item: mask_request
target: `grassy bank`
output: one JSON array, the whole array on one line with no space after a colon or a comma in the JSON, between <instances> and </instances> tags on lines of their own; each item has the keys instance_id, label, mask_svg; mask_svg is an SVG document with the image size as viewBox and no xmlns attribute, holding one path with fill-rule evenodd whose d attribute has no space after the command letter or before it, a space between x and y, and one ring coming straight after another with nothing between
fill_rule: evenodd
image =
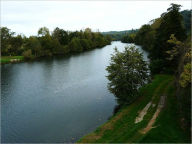
<instances>
[{"instance_id":1,"label":"grassy bank","mask_svg":"<svg viewBox=\"0 0 192 144\"><path fill-rule=\"evenodd\" d=\"M180 128L179 124L179 120L177 112L177 103L175 94L175 90L173 84L173 77L168 75L158 75L154 78L153 82L147 85L140 90L141 97L138 98L135 102L128 106L123 108L106 123L99 127L94 132L87 135L80 139L78 142L82 143L86 143L90 142L95 143L109 143L113 142L114 143L137 142L145 143L152 142L173 142L171 143L180 142L190 142L190 138L186 136L185 132ZM142 111L146 105L152 103L141 121L135 124L135 120ZM160 102L164 96L165 100L163 107L159 107ZM151 121L153 121L152 127L150 129L146 130ZM157 112L158 114L155 119L154 121L154 116Z\"/></svg>"},{"instance_id":2,"label":"grassy bank","mask_svg":"<svg viewBox=\"0 0 192 144\"><path fill-rule=\"evenodd\" d=\"M10 63L22 61L24 60L24 57L22 56L1 56L0 60L1 58L1 64Z\"/></svg>"}]
</instances>

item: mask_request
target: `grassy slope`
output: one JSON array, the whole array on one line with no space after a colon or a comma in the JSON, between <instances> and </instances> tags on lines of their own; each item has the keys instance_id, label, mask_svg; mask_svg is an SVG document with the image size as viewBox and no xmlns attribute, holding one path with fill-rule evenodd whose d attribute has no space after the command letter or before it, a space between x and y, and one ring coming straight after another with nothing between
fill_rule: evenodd
<instances>
[{"instance_id":1,"label":"grassy slope","mask_svg":"<svg viewBox=\"0 0 192 144\"><path fill-rule=\"evenodd\" d=\"M111 142L115 143L132 142L189 142L190 140L186 138L185 134L180 128L178 122L176 100L174 92L173 81L173 77L168 75L156 75L152 83L144 87L140 91L141 97L138 98L134 103L129 106L125 107L108 121L108 122L96 129L96 131L84 137L78 141L83 143L90 142L98 143L99 142L107 142L107 143ZM160 113L154 125L154 126L158 126L152 129L146 134L140 134L140 130L144 129L152 117L156 110L161 95L165 95L167 96L166 100L166 104ZM137 116L139 111L143 109L147 104L147 103L151 101L152 97L154 97L153 102L157 105L154 107L150 107L147 113L142 121L136 124L134 122Z\"/></svg>"},{"instance_id":2,"label":"grassy slope","mask_svg":"<svg viewBox=\"0 0 192 144\"><path fill-rule=\"evenodd\" d=\"M1 56L0 60L1 58L1 62L2 64L7 63L11 63L12 58L13 59L16 59L20 61L24 59L24 57L22 56Z\"/></svg>"}]
</instances>

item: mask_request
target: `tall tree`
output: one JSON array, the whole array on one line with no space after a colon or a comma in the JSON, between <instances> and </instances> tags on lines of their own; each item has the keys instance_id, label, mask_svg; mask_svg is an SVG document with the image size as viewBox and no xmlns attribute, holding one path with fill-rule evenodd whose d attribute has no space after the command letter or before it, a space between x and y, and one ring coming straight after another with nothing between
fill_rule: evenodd
<instances>
[{"instance_id":1,"label":"tall tree","mask_svg":"<svg viewBox=\"0 0 192 144\"><path fill-rule=\"evenodd\" d=\"M9 50L10 48L11 50L11 46L10 41L14 34L14 32L11 32L10 29L9 29L6 27L2 27L0 28L1 32L1 54L4 55L10 55Z\"/></svg>"},{"instance_id":2,"label":"tall tree","mask_svg":"<svg viewBox=\"0 0 192 144\"><path fill-rule=\"evenodd\" d=\"M43 27L38 30L38 34L39 36L43 36L50 35L49 29L47 27Z\"/></svg>"},{"instance_id":3,"label":"tall tree","mask_svg":"<svg viewBox=\"0 0 192 144\"><path fill-rule=\"evenodd\" d=\"M55 28L52 34L52 37L56 39L58 39L58 41L59 41L61 45L67 45L69 41L68 32L64 30L57 27L58 28Z\"/></svg>"},{"instance_id":4,"label":"tall tree","mask_svg":"<svg viewBox=\"0 0 192 144\"><path fill-rule=\"evenodd\" d=\"M115 53L116 54L112 55L110 64L107 68L106 70L107 70L109 74L107 77L110 81L108 85L109 90L118 98L118 102L122 103L129 103L131 102L137 97L138 93L138 89L146 83L148 79L148 71L147 64L143 59L143 54L139 52L140 51L133 46L131 47L126 47L124 52L120 52L116 49L115 48Z\"/></svg>"},{"instance_id":5,"label":"tall tree","mask_svg":"<svg viewBox=\"0 0 192 144\"><path fill-rule=\"evenodd\" d=\"M183 41L186 37L185 30L183 25L182 18L181 14L179 12L181 5L173 4L171 4L171 7L167 9L167 13L162 14L161 23L159 27L156 32L156 36L153 48L150 54L150 58L153 60L151 61L157 61L161 62L161 68L157 66L155 66L155 67L159 68L153 71L155 73L161 72L158 70L162 69L166 70L173 66L174 64L170 62L166 59L168 56L169 55L165 52L167 51L171 49L172 49L172 45L167 42L172 34L174 34L176 38L180 41ZM151 65L152 63L151 67L153 67L154 63L152 62ZM156 65L158 65L158 63L154 64Z\"/></svg>"}]
</instances>

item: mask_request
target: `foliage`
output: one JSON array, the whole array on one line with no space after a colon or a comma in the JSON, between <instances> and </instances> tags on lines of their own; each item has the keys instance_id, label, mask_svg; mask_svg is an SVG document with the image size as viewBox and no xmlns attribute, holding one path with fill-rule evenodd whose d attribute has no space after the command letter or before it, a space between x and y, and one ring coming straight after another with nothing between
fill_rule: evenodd
<instances>
[{"instance_id":1,"label":"foliage","mask_svg":"<svg viewBox=\"0 0 192 144\"><path fill-rule=\"evenodd\" d=\"M175 43L171 43L171 41L175 41L169 37L172 35L177 38L177 41L183 42L186 38L186 30L188 34L189 32L190 34L191 24L191 10L187 10L179 12L181 6L176 4L171 4L171 5L167 10L167 12L162 13L160 17L150 21L150 23L142 26L141 27L134 35L129 34L123 37L121 41L124 42L134 43L142 46L143 49L149 52L150 64L150 68L152 72L152 74L163 73L174 73L175 68L177 68L178 64L178 59L181 55L180 51L178 51L178 53L171 61L170 58L170 54L171 52L173 56L174 48Z\"/></svg>"},{"instance_id":2,"label":"foliage","mask_svg":"<svg viewBox=\"0 0 192 144\"><path fill-rule=\"evenodd\" d=\"M164 65L164 61L161 59L156 59L152 61L151 60L149 67L152 75L158 73L162 73L165 69Z\"/></svg>"},{"instance_id":3,"label":"foliage","mask_svg":"<svg viewBox=\"0 0 192 144\"><path fill-rule=\"evenodd\" d=\"M61 45L67 45L69 42L69 36L68 32L64 30L57 27L58 28L55 28L52 34L52 36L53 38L58 40Z\"/></svg>"},{"instance_id":4,"label":"foliage","mask_svg":"<svg viewBox=\"0 0 192 144\"><path fill-rule=\"evenodd\" d=\"M181 87L185 87L189 85L191 82L191 63L187 63L184 67L184 69L182 73L181 72L180 81L179 80Z\"/></svg>"},{"instance_id":5,"label":"foliage","mask_svg":"<svg viewBox=\"0 0 192 144\"><path fill-rule=\"evenodd\" d=\"M90 50L92 46L91 40L83 39L80 40L81 46L82 46L84 50Z\"/></svg>"},{"instance_id":6,"label":"foliage","mask_svg":"<svg viewBox=\"0 0 192 144\"><path fill-rule=\"evenodd\" d=\"M176 45L170 50L166 52L168 53L170 57L168 57L168 60L172 60L176 57L177 57L180 52L181 51L183 47L183 43L182 42L177 40L177 39L174 35L173 33L170 37L170 40L169 38L168 43Z\"/></svg>"},{"instance_id":7,"label":"foliage","mask_svg":"<svg viewBox=\"0 0 192 144\"><path fill-rule=\"evenodd\" d=\"M106 70L107 70L109 74L107 77L110 81L108 85L109 90L116 95L116 96L119 100L119 102L123 102L128 103L134 100L138 94L138 88L142 87L147 81L148 79L148 70L146 62L143 60L143 56L142 53L140 53L138 49L137 49L133 46L130 47L126 47L124 52L119 52L116 47L115 50L115 54L112 55L110 64L107 68Z\"/></svg>"},{"instance_id":8,"label":"foliage","mask_svg":"<svg viewBox=\"0 0 192 144\"><path fill-rule=\"evenodd\" d=\"M153 29L152 29L150 25L143 25L139 30L137 33L137 35L135 37L135 43L143 46L143 50L144 49L148 51L150 51L152 48L154 41L155 33Z\"/></svg>"},{"instance_id":9,"label":"foliage","mask_svg":"<svg viewBox=\"0 0 192 144\"><path fill-rule=\"evenodd\" d=\"M79 52L83 51L83 47L81 46L80 39L77 38L73 38L69 44L68 46L71 52Z\"/></svg>"},{"instance_id":10,"label":"foliage","mask_svg":"<svg viewBox=\"0 0 192 144\"><path fill-rule=\"evenodd\" d=\"M170 40L167 41L172 44L173 44L173 46L171 50L167 52L169 55L170 56L169 59L174 65L175 63L175 74L176 80L175 78L176 92L176 96L178 101L179 111L178 115L179 114L181 118L181 125L182 129L184 129L189 133L191 125L191 36L189 35L187 39L183 42L179 41L174 35L171 35Z\"/></svg>"},{"instance_id":11,"label":"foliage","mask_svg":"<svg viewBox=\"0 0 192 144\"><path fill-rule=\"evenodd\" d=\"M44 27L43 27L38 30L38 34L39 36L43 36L50 35L49 30L48 28Z\"/></svg>"},{"instance_id":12,"label":"foliage","mask_svg":"<svg viewBox=\"0 0 192 144\"><path fill-rule=\"evenodd\" d=\"M158 143L185 143L190 142L190 137L189 133L179 127L179 120L177 103L175 95L175 88L173 85L169 85L173 82L173 76L167 75L155 75L153 81L140 89L139 92L141 96L136 101L129 105L124 107L104 124L96 129L95 131L85 136L78 141L78 143ZM138 115L138 112L142 110L148 103L152 101L153 97L158 100L153 102L153 104L158 104L159 97L166 94L166 104L158 117L156 122L152 130L145 134L141 134L140 130L147 126L149 121L153 116L158 106L153 107L151 106L147 112L143 120L136 124L134 123L135 119Z\"/></svg>"},{"instance_id":13,"label":"foliage","mask_svg":"<svg viewBox=\"0 0 192 144\"><path fill-rule=\"evenodd\" d=\"M170 56L166 52L172 49L172 45L166 41L170 40L169 39L171 34L174 34L176 38L180 41L182 41L186 38L185 31L185 30L182 23L182 17L180 13L179 14L180 5L175 4L171 4L171 7L167 9L169 11L163 15L161 24L160 25L158 29L157 27L156 34L156 35L153 48L152 49L150 52L150 57L152 61L156 59L161 59L163 62L165 69L174 69L173 65L177 64L172 62L174 61L170 61L166 59Z\"/></svg>"},{"instance_id":14,"label":"foliage","mask_svg":"<svg viewBox=\"0 0 192 144\"><path fill-rule=\"evenodd\" d=\"M10 31L11 30L5 27L1 27L1 54L4 55L8 55L9 53L9 49L11 48L10 41L12 37L14 34L14 33Z\"/></svg>"},{"instance_id":15,"label":"foliage","mask_svg":"<svg viewBox=\"0 0 192 144\"><path fill-rule=\"evenodd\" d=\"M172 67L174 68L178 68L180 59L181 59L182 55L184 55L186 48L186 44L178 40L177 39L174 35L173 33L170 37L170 40L168 40L168 43L172 44L172 49L166 52L169 56L166 58L172 63L173 63Z\"/></svg>"},{"instance_id":16,"label":"foliage","mask_svg":"<svg viewBox=\"0 0 192 144\"><path fill-rule=\"evenodd\" d=\"M185 87L189 85L191 82L191 48L190 46L192 45L188 45L187 41L184 43L180 41L178 41L176 37L173 35L171 35L170 38L171 39L167 41L175 46L169 51L167 51L170 57L168 57L168 61L169 59L175 66L178 70L177 70L179 74L179 82L181 87Z\"/></svg>"},{"instance_id":17,"label":"foliage","mask_svg":"<svg viewBox=\"0 0 192 144\"><path fill-rule=\"evenodd\" d=\"M28 38L25 42L25 47L24 45L25 49L31 49L33 55L37 56L41 56L42 51L42 47L40 42L37 37L32 36Z\"/></svg>"},{"instance_id":18,"label":"foliage","mask_svg":"<svg viewBox=\"0 0 192 144\"><path fill-rule=\"evenodd\" d=\"M135 41L136 34L135 33L131 33L133 34L130 34L123 36L121 41L127 43L134 43Z\"/></svg>"},{"instance_id":19,"label":"foliage","mask_svg":"<svg viewBox=\"0 0 192 144\"><path fill-rule=\"evenodd\" d=\"M22 57L23 55L25 59L32 59L32 53L31 49L27 49L29 50L24 51L22 55Z\"/></svg>"},{"instance_id":20,"label":"foliage","mask_svg":"<svg viewBox=\"0 0 192 144\"><path fill-rule=\"evenodd\" d=\"M110 36L105 36L98 32L92 32L90 28L87 28L83 31L78 31L72 32L66 31L57 27L51 34L49 30L49 29L45 27L40 28L38 31L38 36L31 36L28 38L25 37L20 35L14 36L14 32L12 32L7 28L2 26L1 31L2 49L1 54L4 56L8 56L12 55L13 56L25 54L25 57L36 57L49 56L61 54L65 55L66 54L72 53L76 53L96 48L102 47L108 44L110 44L111 40L112 40Z\"/></svg>"},{"instance_id":21,"label":"foliage","mask_svg":"<svg viewBox=\"0 0 192 144\"><path fill-rule=\"evenodd\" d=\"M183 10L185 11L181 11L181 15L183 16L184 24L185 28L187 33L190 34L191 32L191 14L192 10Z\"/></svg>"},{"instance_id":22,"label":"foliage","mask_svg":"<svg viewBox=\"0 0 192 144\"><path fill-rule=\"evenodd\" d=\"M114 40L122 40L124 37L129 35L130 34L136 33L138 30L136 29L131 29L133 30L118 31L112 31L106 32L102 32L103 35L108 35L109 36Z\"/></svg>"}]
</instances>

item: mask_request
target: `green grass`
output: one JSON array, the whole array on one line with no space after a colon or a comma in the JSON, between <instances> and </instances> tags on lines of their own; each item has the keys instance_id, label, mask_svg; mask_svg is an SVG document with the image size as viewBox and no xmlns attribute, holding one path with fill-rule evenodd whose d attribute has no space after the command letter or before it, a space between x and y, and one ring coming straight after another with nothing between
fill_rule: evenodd
<instances>
[{"instance_id":1,"label":"green grass","mask_svg":"<svg viewBox=\"0 0 192 144\"><path fill-rule=\"evenodd\" d=\"M176 97L174 92L174 88L173 86L169 86L167 90L167 96L166 108L162 110L155 124L156 126L157 124L158 128L153 129L140 141L144 143L154 142L173 143L177 143L190 142L190 137L188 137L184 134L186 133L182 131L179 124L179 114L177 108L177 104Z\"/></svg>"},{"instance_id":2,"label":"green grass","mask_svg":"<svg viewBox=\"0 0 192 144\"><path fill-rule=\"evenodd\" d=\"M2 64L7 63L11 63L11 60L16 59L19 61L25 60L24 59L24 57L22 56L1 56L0 60L1 58L1 62Z\"/></svg>"},{"instance_id":3,"label":"green grass","mask_svg":"<svg viewBox=\"0 0 192 144\"><path fill-rule=\"evenodd\" d=\"M176 98L174 92L174 88L172 83L173 81L173 77L169 75L158 75L154 78L153 82L140 89L140 93L141 97L138 98L135 102L128 106L121 109L122 110L112 117L109 121L98 128L92 133L85 136L77 142L86 143L90 142L95 143L114 143L137 142L189 142L189 139L186 138L184 133L179 126L178 121L177 111ZM147 134L143 134L139 131L145 128L155 112L161 95L166 95L167 97L166 101L166 105L160 113L154 125L156 128L151 129ZM136 124L134 122L137 116L139 111L143 109L152 99L153 96L153 102L157 105L154 107L150 107L147 113L144 117L142 121Z\"/></svg>"}]
</instances>

